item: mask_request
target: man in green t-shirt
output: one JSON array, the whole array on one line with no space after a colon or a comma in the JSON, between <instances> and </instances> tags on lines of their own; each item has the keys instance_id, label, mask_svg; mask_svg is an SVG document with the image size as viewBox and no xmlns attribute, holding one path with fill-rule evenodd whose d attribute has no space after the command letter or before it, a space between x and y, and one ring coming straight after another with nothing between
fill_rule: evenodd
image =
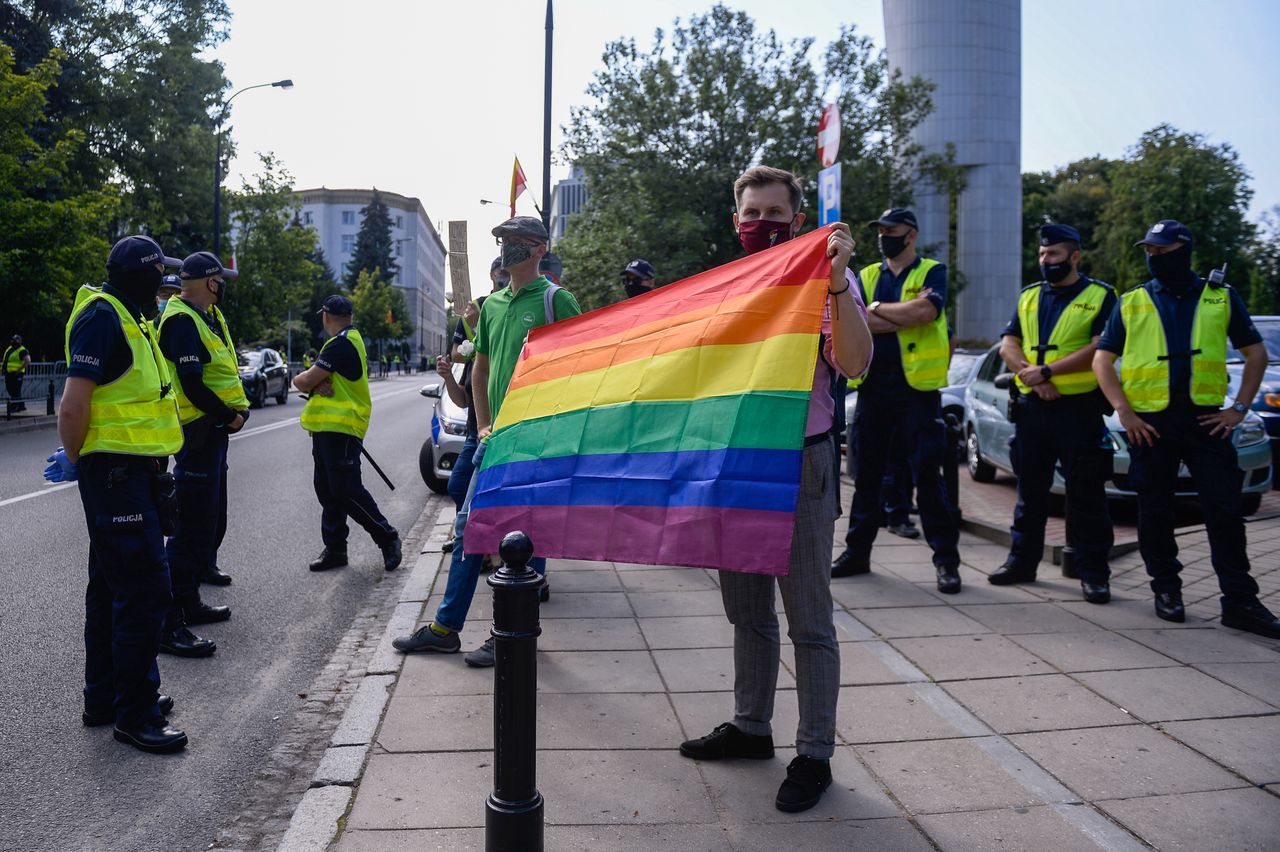
<instances>
[{"instance_id":1,"label":"man in green t-shirt","mask_svg":"<svg viewBox=\"0 0 1280 852\"><path fill-rule=\"evenodd\" d=\"M471 386L480 442L473 461L477 471L481 466L487 438L498 415L527 334L533 328L581 314L581 310L574 296L538 273L539 262L548 250L548 234L541 220L531 217L514 217L491 231L502 245L502 266L510 275L510 285L487 297L480 312L475 341L476 356L472 367ZM455 541L446 589L434 621L409 636L396 639L393 646L404 652L427 651L454 653L461 649L458 632L462 629L481 573L483 554L466 554L463 542L465 526L478 475L472 480L455 522ZM464 660L473 667L494 666L493 640L489 637L481 647L467 654ZM545 574L545 558L533 558L529 565L540 574ZM542 586L542 601L549 598L548 586Z\"/></svg>"}]
</instances>

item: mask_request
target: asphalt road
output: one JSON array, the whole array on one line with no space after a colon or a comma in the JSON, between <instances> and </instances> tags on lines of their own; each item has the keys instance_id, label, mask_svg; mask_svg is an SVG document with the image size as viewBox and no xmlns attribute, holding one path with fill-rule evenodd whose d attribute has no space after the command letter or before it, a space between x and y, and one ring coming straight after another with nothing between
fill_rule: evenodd
<instances>
[{"instance_id":1,"label":"asphalt road","mask_svg":"<svg viewBox=\"0 0 1280 852\"><path fill-rule=\"evenodd\" d=\"M180 756L150 757L113 741L110 727L87 729L81 723L83 672L83 598L86 581L87 535L77 489L48 490L39 475L57 439L53 429L0 436L0 578L4 592L0 618L0 849L202 849L243 806L253 774L300 706L298 695L311 684L370 593L385 577L378 550L362 529L352 523L349 568L315 575L305 565L320 552L319 509L313 492L310 441L296 422L303 403L295 397L282 407L270 400L230 444L229 532L218 561L235 579L230 588L201 587L206 601L234 607L230 622L196 628L219 643L217 655L200 661L160 656L162 690L178 701L171 719L188 733L192 744ZM366 464L364 481L392 523L407 535L430 496L417 471L417 452L430 420L429 401L415 393L425 380L417 375L373 383L373 422L365 445L398 487L391 493Z\"/></svg>"}]
</instances>

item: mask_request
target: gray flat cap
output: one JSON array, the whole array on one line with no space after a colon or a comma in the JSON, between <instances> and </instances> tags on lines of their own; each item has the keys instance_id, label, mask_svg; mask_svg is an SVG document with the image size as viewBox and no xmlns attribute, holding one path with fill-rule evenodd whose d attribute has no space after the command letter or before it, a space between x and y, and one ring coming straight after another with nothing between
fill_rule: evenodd
<instances>
[{"instance_id":1,"label":"gray flat cap","mask_svg":"<svg viewBox=\"0 0 1280 852\"><path fill-rule=\"evenodd\" d=\"M549 239L549 235L543 223L539 218L528 216L518 216L507 220L492 230L492 235L499 238L513 237L531 239L546 243Z\"/></svg>"}]
</instances>

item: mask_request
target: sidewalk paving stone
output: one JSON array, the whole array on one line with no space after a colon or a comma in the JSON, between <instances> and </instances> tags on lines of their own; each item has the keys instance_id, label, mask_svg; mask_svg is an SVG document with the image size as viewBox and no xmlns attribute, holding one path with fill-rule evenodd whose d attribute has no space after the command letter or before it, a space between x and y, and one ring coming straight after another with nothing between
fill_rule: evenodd
<instances>
[{"instance_id":1,"label":"sidewalk paving stone","mask_svg":"<svg viewBox=\"0 0 1280 852\"><path fill-rule=\"evenodd\" d=\"M538 654L538 683L540 691L574 693L642 692L648 693L665 691L660 676L649 653L642 651L611 651L579 652L547 652Z\"/></svg>"},{"instance_id":2,"label":"sidewalk paving stone","mask_svg":"<svg viewBox=\"0 0 1280 852\"><path fill-rule=\"evenodd\" d=\"M1047 663L1002 636L995 634L980 634L949 637L891 639L891 643L936 682L964 679L1014 676L1047 673L1052 670Z\"/></svg>"},{"instance_id":3,"label":"sidewalk paving stone","mask_svg":"<svg viewBox=\"0 0 1280 852\"><path fill-rule=\"evenodd\" d=\"M1236 716L1273 712L1269 705L1192 668L1177 667L1130 670L1115 672L1094 672L1078 674L1077 678L1088 687L1142 720L1149 722Z\"/></svg>"},{"instance_id":4,"label":"sidewalk paving stone","mask_svg":"<svg viewBox=\"0 0 1280 852\"><path fill-rule=\"evenodd\" d=\"M635 618L542 618L540 622L542 633L538 640L538 651L621 650L645 650L646 644Z\"/></svg>"},{"instance_id":5,"label":"sidewalk paving stone","mask_svg":"<svg viewBox=\"0 0 1280 852\"><path fill-rule=\"evenodd\" d=\"M944 636L985 633L989 632L986 627L950 607L928 607L890 608L861 610L857 614L858 619L877 634L886 638Z\"/></svg>"},{"instance_id":6,"label":"sidewalk paving stone","mask_svg":"<svg viewBox=\"0 0 1280 852\"><path fill-rule=\"evenodd\" d=\"M878 852L929 852L933 848L909 821L899 818L856 820L837 822L799 822L771 825L734 825L729 832L737 850L747 852L774 852L787 849L804 850L836 849L851 850L874 850Z\"/></svg>"},{"instance_id":7,"label":"sidewalk paving stone","mask_svg":"<svg viewBox=\"0 0 1280 852\"><path fill-rule=\"evenodd\" d=\"M837 716L837 733L847 741L853 743L874 743L953 738L959 735L955 727L936 713L909 684L895 685L843 687L840 692Z\"/></svg>"},{"instance_id":8,"label":"sidewalk paving stone","mask_svg":"<svg viewBox=\"0 0 1280 852\"><path fill-rule=\"evenodd\" d=\"M832 583L832 596L841 605L853 610L883 607L941 606L942 602L914 584L892 575L872 574L850 579L850 582L838 581Z\"/></svg>"},{"instance_id":9,"label":"sidewalk paving stone","mask_svg":"<svg viewBox=\"0 0 1280 852\"><path fill-rule=\"evenodd\" d=\"M1057 606L1093 624L1110 630L1175 629L1188 629L1206 626L1206 621L1189 614L1186 623L1163 622L1156 615L1150 594L1139 599L1119 600L1115 598L1107 605L1094 605L1081 600L1059 602Z\"/></svg>"},{"instance_id":10,"label":"sidewalk paving stone","mask_svg":"<svg viewBox=\"0 0 1280 852\"><path fill-rule=\"evenodd\" d=\"M1058 604L1045 602L972 605L967 601L954 607L962 613L986 626L990 631L1006 635L1029 633L1054 633L1084 631L1094 626L1088 621L1073 614Z\"/></svg>"},{"instance_id":11,"label":"sidewalk paving stone","mask_svg":"<svg viewBox=\"0 0 1280 852\"><path fill-rule=\"evenodd\" d=\"M485 848L484 828L462 829L386 830L351 830L344 833L336 846L336 852L424 852L428 850L478 852Z\"/></svg>"},{"instance_id":12,"label":"sidewalk paving stone","mask_svg":"<svg viewBox=\"0 0 1280 852\"><path fill-rule=\"evenodd\" d=\"M1194 634L1183 631L1161 629L1149 631L1122 630L1121 633L1180 662L1196 664L1203 663L1227 663L1272 662L1280 661L1280 655L1266 643L1275 642L1235 631L1207 627Z\"/></svg>"},{"instance_id":13,"label":"sidewalk paving stone","mask_svg":"<svg viewBox=\"0 0 1280 852\"><path fill-rule=\"evenodd\" d=\"M710 648L732 648L734 643L734 627L722 614L703 616L674 616L643 619L640 628L649 647L656 650ZM786 637L785 620L780 618L779 637Z\"/></svg>"},{"instance_id":14,"label":"sidewalk paving stone","mask_svg":"<svg viewBox=\"0 0 1280 852\"><path fill-rule=\"evenodd\" d=\"M1277 828L1280 824L1280 798L1256 789L1239 789L1137 798L1120 801L1100 801L1098 805L1158 849L1168 852L1194 852L1211 849L1215 852L1261 852L1277 848Z\"/></svg>"},{"instance_id":15,"label":"sidewalk paving stone","mask_svg":"<svg viewBox=\"0 0 1280 852\"><path fill-rule=\"evenodd\" d=\"M1010 639L1065 672L1147 668L1171 665L1175 661L1123 636L1105 631L1087 630L1078 632L1050 634L1028 634L1015 636Z\"/></svg>"},{"instance_id":16,"label":"sidewalk paving stone","mask_svg":"<svg viewBox=\"0 0 1280 852\"><path fill-rule=\"evenodd\" d=\"M539 751L539 786L547 801L547 821L552 824L606 824L715 823L717 817L695 762L684 758L672 749L660 751ZM484 788L472 791L483 798L489 788L487 778Z\"/></svg>"},{"instance_id":17,"label":"sidewalk paving stone","mask_svg":"<svg viewBox=\"0 0 1280 852\"><path fill-rule=\"evenodd\" d=\"M879 778L912 814L995 809L1005 807L1028 807L1042 803L1020 785L972 739L877 744L856 746L857 752Z\"/></svg>"},{"instance_id":18,"label":"sidewalk paving stone","mask_svg":"<svg viewBox=\"0 0 1280 852\"><path fill-rule=\"evenodd\" d=\"M616 571L612 569L599 569L561 572L557 570L551 578L554 589L557 593L564 592L612 592L623 591L623 587Z\"/></svg>"},{"instance_id":19,"label":"sidewalk paving stone","mask_svg":"<svg viewBox=\"0 0 1280 852\"><path fill-rule=\"evenodd\" d=\"M1162 726L1167 733L1194 749L1221 763L1259 786L1280 782L1280 715L1174 722Z\"/></svg>"},{"instance_id":20,"label":"sidewalk paving stone","mask_svg":"<svg viewBox=\"0 0 1280 852\"><path fill-rule=\"evenodd\" d=\"M723 617L725 611L721 592L717 589L674 592L629 592L627 596L633 605L636 617L643 618L669 616L686 616L709 615ZM781 603L779 599L778 604L780 609Z\"/></svg>"},{"instance_id":21,"label":"sidewalk paving stone","mask_svg":"<svg viewBox=\"0 0 1280 852\"><path fill-rule=\"evenodd\" d=\"M1119 708L1094 694L1066 675L1047 674L1039 676L959 681L944 684L943 688L1000 734L1133 724L1137 720Z\"/></svg>"},{"instance_id":22,"label":"sidewalk paving stone","mask_svg":"<svg viewBox=\"0 0 1280 852\"><path fill-rule=\"evenodd\" d=\"M919 825L941 849L971 852L1003 852L1025 848L1032 837L1035 848L1063 852L1098 852L1099 846L1069 823L1050 806L1037 806L974 811L946 814L932 814L919 817Z\"/></svg>"},{"instance_id":23,"label":"sidewalk paving stone","mask_svg":"<svg viewBox=\"0 0 1280 852\"><path fill-rule=\"evenodd\" d=\"M724 722L731 721L734 715L734 699L732 693L696 692L672 693L670 698L684 733L682 737L669 743L667 748L675 748L684 740L702 737ZM789 688L779 688L776 694L772 725L775 748L794 747L796 731L798 726L798 707L796 693L793 682ZM727 764L742 767L751 766L754 760Z\"/></svg>"},{"instance_id":24,"label":"sidewalk paving stone","mask_svg":"<svg viewBox=\"0 0 1280 852\"><path fill-rule=\"evenodd\" d=\"M671 693L733 691L734 675L732 647L657 650L651 653ZM783 668L779 671L778 688L790 688L795 686L795 681L789 669ZM790 653L784 645L783 658L789 657Z\"/></svg>"},{"instance_id":25,"label":"sidewalk paving stone","mask_svg":"<svg viewBox=\"0 0 1280 852\"><path fill-rule=\"evenodd\" d=\"M1259 663L1199 663L1195 667L1249 694L1266 701L1274 707L1280 708L1280 662L1263 662Z\"/></svg>"},{"instance_id":26,"label":"sidewalk paving stone","mask_svg":"<svg viewBox=\"0 0 1280 852\"><path fill-rule=\"evenodd\" d=\"M1010 735L1010 739L1021 750L1088 801L1241 787L1245 782L1165 735L1143 725Z\"/></svg>"},{"instance_id":27,"label":"sidewalk paving stone","mask_svg":"<svg viewBox=\"0 0 1280 852\"><path fill-rule=\"evenodd\" d=\"M422 696L451 695L474 695L493 696L493 678L491 673L465 666L462 653L454 654L416 653L406 655L396 687L395 697L415 698ZM465 650L481 643L480 632L474 631L475 645L467 644L467 634L463 634L463 646Z\"/></svg>"},{"instance_id":28,"label":"sidewalk paving stone","mask_svg":"<svg viewBox=\"0 0 1280 852\"><path fill-rule=\"evenodd\" d=\"M680 568L661 568L649 570L635 570L623 569L618 572L625 591L632 592L655 591L669 592L674 591L678 592L696 590L717 590L718 586L705 570Z\"/></svg>"}]
</instances>

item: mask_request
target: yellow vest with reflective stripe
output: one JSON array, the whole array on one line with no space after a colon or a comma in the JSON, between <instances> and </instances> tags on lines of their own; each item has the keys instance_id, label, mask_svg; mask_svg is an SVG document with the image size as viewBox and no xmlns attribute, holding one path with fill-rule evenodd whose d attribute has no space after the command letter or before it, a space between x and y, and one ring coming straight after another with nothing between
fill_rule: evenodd
<instances>
[{"instance_id":1,"label":"yellow vest with reflective stripe","mask_svg":"<svg viewBox=\"0 0 1280 852\"><path fill-rule=\"evenodd\" d=\"M169 299L160 323L160 329L172 317L179 315L189 316L196 327L200 340L210 355L210 363L203 365L203 384L231 408L238 411L250 407L238 372L238 363L231 337L224 317L215 305L210 307L210 314L217 321L224 337L219 338L192 306L179 297ZM181 422L184 426L205 414L192 403L183 391L177 377L176 364L166 359L170 374L174 379L174 390Z\"/></svg>"},{"instance_id":2,"label":"yellow vest with reflective stripe","mask_svg":"<svg viewBox=\"0 0 1280 852\"><path fill-rule=\"evenodd\" d=\"M946 386L950 357L950 349L945 310L940 310L935 320L915 327L899 330L897 334L906 381L911 388L921 391L937 390ZM903 283L899 301L906 302L916 298L923 289L927 274L938 262L931 259L922 259L909 273ZM881 264L875 263L864 267L859 274L863 289L865 305L873 302L877 282L881 272ZM850 388L857 388L864 379L849 381Z\"/></svg>"},{"instance_id":3,"label":"yellow vest with reflective stripe","mask_svg":"<svg viewBox=\"0 0 1280 852\"><path fill-rule=\"evenodd\" d=\"M353 326L326 341L320 350L320 354L340 336L345 336L354 346L359 356L361 367L361 378L352 382L334 371L330 376L334 392L333 397L325 397L312 392L307 401L300 419L302 427L309 432L337 432L363 439L367 431L371 412L371 405L368 376L366 347L360 334Z\"/></svg>"},{"instance_id":4,"label":"yellow vest with reflective stripe","mask_svg":"<svg viewBox=\"0 0 1280 852\"><path fill-rule=\"evenodd\" d=\"M1135 412L1156 412L1165 410L1170 402L1169 347L1163 323L1149 291L1144 285L1126 293L1121 297L1121 313L1125 328L1125 340L1120 367L1120 379L1126 396ZM1231 311L1229 287L1213 288L1205 286L1200 295L1191 330L1191 356L1191 372L1190 397L1196 405L1222 407L1228 389L1228 374L1226 368L1227 334Z\"/></svg>"},{"instance_id":5,"label":"yellow vest with reflective stripe","mask_svg":"<svg viewBox=\"0 0 1280 852\"><path fill-rule=\"evenodd\" d=\"M1110 289L1103 285L1091 281L1071 302L1058 318L1046 345L1052 347L1044 351L1042 361L1036 347L1040 345L1039 307L1042 286L1032 286L1023 291L1019 299L1018 314L1022 332L1022 349L1024 358L1032 364L1049 365L1091 344L1093 335L1092 328ZM1091 392L1099 386L1096 377L1091 368L1079 372L1052 376L1051 381L1063 396ZM1032 389L1019 378L1016 384L1025 393L1030 393Z\"/></svg>"},{"instance_id":6,"label":"yellow vest with reflective stripe","mask_svg":"<svg viewBox=\"0 0 1280 852\"><path fill-rule=\"evenodd\" d=\"M21 374L25 372L25 365L23 361L24 356L27 354L27 350L22 345L13 345L5 352L4 363L5 372Z\"/></svg>"},{"instance_id":7,"label":"yellow vest with reflective stripe","mask_svg":"<svg viewBox=\"0 0 1280 852\"><path fill-rule=\"evenodd\" d=\"M117 313L130 350L131 364L125 374L112 383L96 386L91 396L88 431L80 451L81 456L96 452L105 452L146 456L163 456L175 453L182 448L183 435L165 361L159 349L155 333L148 321L140 322L115 298L96 287L86 285L78 291L65 331L64 347L67 359L70 364L70 333L77 317L99 300L107 301Z\"/></svg>"}]
</instances>

